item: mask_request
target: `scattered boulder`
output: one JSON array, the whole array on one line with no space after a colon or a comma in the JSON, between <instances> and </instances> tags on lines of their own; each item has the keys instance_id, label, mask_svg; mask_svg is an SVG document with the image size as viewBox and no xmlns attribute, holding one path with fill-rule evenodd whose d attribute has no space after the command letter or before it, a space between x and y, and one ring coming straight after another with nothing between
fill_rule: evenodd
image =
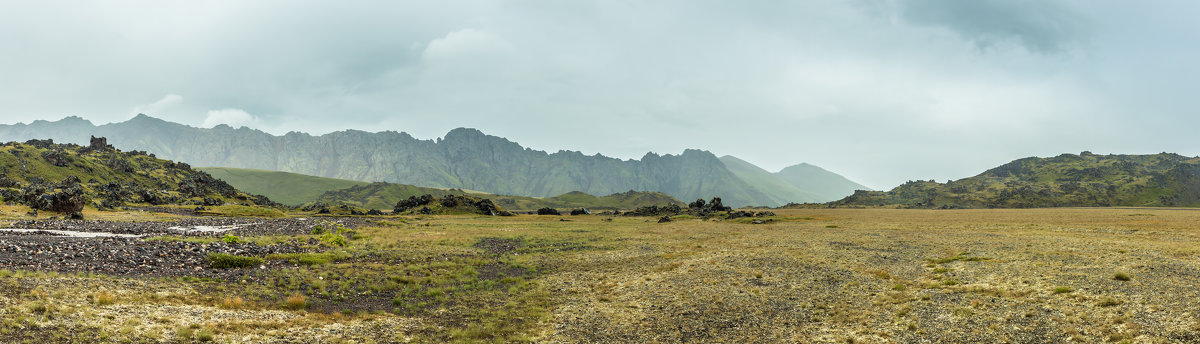
<instances>
[{"instance_id":1,"label":"scattered boulder","mask_svg":"<svg viewBox=\"0 0 1200 344\"><path fill-rule=\"evenodd\" d=\"M553 208L546 207L537 210L537 215L561 215L561 213L557 210Z\"/></svg>"},{"instance_id":2,"label":"scattered boulder","mask_svg":"<svg viewBox=\"0 0 1200 344\"><path fill-rule=\"evenodd\" d=\"M726 215L725 219L750 218L750 217L759 218L773 216L775 216L775 213L768 211L758 212L754 212L740 211L736 211L730 212ZM758 224L763 220L756 220L755 223Z\"/></svg>"},{"instance_id":3,"label":"scattered boulder","mask_svg":"<svg viewBox=\"0 0 1200 344\"><path fill-rule=\"evenodd\" d=\"M753 217L754 215L753 213L744 211L734 211L736 212L731 212L727 214L725 218L728 219L733 219L749 217Z\"/></svg>"},{"instance_id":4,"label":"scattered boulder","mask_svg":"<svg viewBox=\"0 0 1200 344\"><path fill-rule=\"evenodd\" d=\"M671 222L672 220L670 216L662 216L658 221L658 223L662 223Z\"/></svg>"},{"instance_id":5,"label":"scattered boulder","mask_svg":"<svg viewBox=\"0 0 1200 344\"><path fill-rule=\"evenodd\" d=\"M375 209L371 209L366 212L367 215L379 216L377 215L383 215L383 213L379 210Z\"/></svg>"},{"instance_id":6,"label":"scattered boulder","mask_svg":"<svg viewBox=\"0 0 1200 344\"><path fill-rule=\"evenodd\" d=\"M75 186L64 189L62 191L52 194L52 198L50 206L50 210L61 213L68 214L72 214L71 217L74 218L76 213L80 212L84 207L87 201L83 191L77 184Z\"/></svg>"},{"instance_id":7,"label":"scattered boulder","mask_svg":"<svg viewBox=\"0 0 1200 344\"><path fill-rule=\"evenodd\" d=\"M625 216L669 216L681 214L683 212L682 208L677 205L671 204L672 205L660 206L655 205L642 207L624 213Z\"/></svg>"},{"instance_id":8,"label":"scattered boulder","mask_svg":"<svg viewBox=\"0 0 1200 344\"><path fill-rule=\"evenodd\" d=\"M573 209L570 213L570 215L574 216L583 215L589 215L593 214L587 209L585 208L582 208L578 209Z\"/></svg>"},{"instance_id":9,"label":"scattered boulder","mask_svg":"<svg viewBox=\"0 0 1200 344\"><path fill-rule=\"evenodd\" d=\"M7 188L19 188L21 187L20 183L7 177L8 176L0 175L0 187Z\"/></svg>"},{"instance_id":10,"label":"scattered boulder","mask_svg":"<svg viewBox=\"0 0 1200 344\"><path fill-rule=\"evenodd\" d=\"M69 166L70 159L66 151L61 149L58 149L43 151L41 155L43 159L52 165L59 167L64 167Z\"/></svg>"},{"instance_id":11,"label":"scattered boulder","mask_svg":"<svg viewBox=\"0 0 1200 344\"><path fill-rule=\"evenodd\" d=\"M414 208L430 204L434 202L434 196L427 194L420 196L411 196L407 199L399 201L394 207L393 212L396 213L401 213Z\"/></svg>"}]
</instances>

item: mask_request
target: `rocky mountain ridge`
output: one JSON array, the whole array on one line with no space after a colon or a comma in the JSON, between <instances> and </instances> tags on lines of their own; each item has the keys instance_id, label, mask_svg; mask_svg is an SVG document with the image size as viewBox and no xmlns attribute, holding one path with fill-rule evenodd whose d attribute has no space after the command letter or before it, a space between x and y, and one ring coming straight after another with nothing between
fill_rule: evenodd
<instances>
[{"instance_id":1,"label":"rocky mountain ridge","mask_svg":"<svg viewBox=\"0 0 1200 344\"><path fill-rule=\"evenodd\" d=\"M458 128L435 140L419 140L403 132L388 131L373 133L354 130L340 131L318 136L294 132L276 136L257 130L219 125L210 129L192 127L139 114L128 121L96 126L80 117L69 117L54 122L38 120L28 124L0 125L0 140L20 140L34 138L48 138L64 142L77 142L91 135L108 137L114 145L153 152L162 157L199 166L217 166L280 171L342 179L476 190L497 194L548 197L575 191L596 195L605 195L632 190L662 192L682 200L722 197L733 206L759 205L776 206L787 202L808 201L799 195L785 196L773 195L737 176L712 153L700 150L686 150L678 155L648 153L639 160L624 160L570 151L551 153L529 149L504 138L487 135L475 129Z\"/></svg>"}]
</instances>

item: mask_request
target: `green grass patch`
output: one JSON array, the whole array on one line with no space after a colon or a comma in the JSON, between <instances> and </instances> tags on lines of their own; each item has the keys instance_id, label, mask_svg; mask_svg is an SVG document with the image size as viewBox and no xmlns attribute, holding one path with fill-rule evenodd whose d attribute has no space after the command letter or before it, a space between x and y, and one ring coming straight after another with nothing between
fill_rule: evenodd
<instances>
[{"instance_id":1,"label":"green grass patch","mask_svg":"<svg viewBox=\"0 0 1200 344\"><path fill-rule=\"evenodd\" d=\"M305 265L309 266L326 264L347 258L349 256L342 252L325 252L321 253L299 253L277 254L269 255L265 258L273 260L283 260L294 264Z\"/></svg>"},{"instance_id":2,"label":"green grass patch","mask_svg":"<svg viewBox=\"0 0 1200 344\"><path fill-rule=\"evenodd\" d=\"M286 215L278 209L273 208L257 206L231 205L222 205L218 206L209 207L207 211L198 212L204 214L236 217L282 217Z\"/></svg>"},{"instance_id":3,"label":"green grass patch","mask_svg":"<svg viewBox=\"0 0 1200 344\"><path fill-rule=\"evenodd\" d=\"M235 255L223 253L210 253L207 257L213 268L225 269L232 268L243 268L252 267L260 265L265 261L262 258L246 256Z\"/></svg>"}]
</instances>

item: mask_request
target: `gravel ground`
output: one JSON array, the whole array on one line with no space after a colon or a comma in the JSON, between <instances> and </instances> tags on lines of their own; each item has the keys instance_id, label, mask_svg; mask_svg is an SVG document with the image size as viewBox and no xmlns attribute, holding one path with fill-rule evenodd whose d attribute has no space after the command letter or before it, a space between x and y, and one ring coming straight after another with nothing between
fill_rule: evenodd
<instances>
[{"instance_id":1,"label":"gravel ground","mask_svg":"<svg viewBox=\"0 0 1200 344\"><path fill-rule=\"evenodd\" d=\"M0 236L0 265L5 269L18 269L72 273L77 272L88 272L119 276L183 276L231 278L254 273L251 269L212 269L206 258L209 253L224 253L240 255L261 256L277 253L292 253L309 251L296 242L264 246L251 243L200 243L169 241L146 241L134 238L79 238L26 235ZM268 261L261 268L275 268L283 263Z\"/></svg>"},{"instance_id":2,"label":"gravel ground","mask_svg":"<svg viewBox=\"0 0 1200 344\"><path fill-rule=\"evenodd\" d=\"M356 228L366 223L364 219L352 218L337 218L333 219L313 218L287 218L281 219L210 217L194 217L168 221L127 222L109 221L69 220L36 220L14 221L5 228L66 230L70 231L144 235L220 236L228 233L239 236L258 235L302 235L311 233L313 227L324 221L330 221L341 224L347 228ZM223 229L232 228L228 230L213 231L212 229Z\"/></svg>"}]
</instances>

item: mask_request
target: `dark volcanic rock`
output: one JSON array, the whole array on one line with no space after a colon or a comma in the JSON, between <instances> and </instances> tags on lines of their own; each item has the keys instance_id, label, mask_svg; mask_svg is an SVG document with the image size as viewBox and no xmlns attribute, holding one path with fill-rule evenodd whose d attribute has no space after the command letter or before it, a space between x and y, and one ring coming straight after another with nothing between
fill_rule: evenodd
<instances>
[{"instance_id":1,"label":"dark volcanic rock","mask_svg":"<svg viewBox=\"0 0 1200 344\"><path fill-rule=\"evenodd\" d=\"M99 151L110 150L114 148L107 143L107 139L104 137L100 137L90 136L90 144L88 148Z\"/></svg>"},{"instance_id":2,"label":"dark volcanic rock","mask_svg":"<svg viewBox=\"0 0 1200 344\"><path fill-rule=\"evenodd\" d=\"M561 213L557 210L553 208L551 208L545 207L547 208L542 208L537 210L537 215L561 215Z\"/></svg>"},{"instance_id":3,"label":"dark volcanic rock","mask_svg":"<svg viewBox=\"0 0 1200 344\"><path fill-rule=\"evenodd\" d=\"M579 209L575 209L570 212L570 215L574 216L581 215L589 215L593 214L587 209L585 208L581 208Z\"/></svg>"},{"instance_id":4,"label":"dark volcanic rock","mask_svg":"<svg viewBox=\"0 0 1200 344\"><path fill-rule=\"evenodd\" d=\"M625 216L669 216L681 214L683 209L676 205L661 206L651 206L643 207L630 211L624 213Z\"/></svg>"},{"instance_id":5,"label":"dark volcanic rock","mask_svg":"<svg viewBox=\"0 0 1200 344\"><path fill-rule=\"evenodd\" d=\"M411 196L407 199L399 201L394 207L393 213L399 213L422 206L428 205L434 202L434 196L427 194L420 196Z\"/></svg>"}]
</instances>

